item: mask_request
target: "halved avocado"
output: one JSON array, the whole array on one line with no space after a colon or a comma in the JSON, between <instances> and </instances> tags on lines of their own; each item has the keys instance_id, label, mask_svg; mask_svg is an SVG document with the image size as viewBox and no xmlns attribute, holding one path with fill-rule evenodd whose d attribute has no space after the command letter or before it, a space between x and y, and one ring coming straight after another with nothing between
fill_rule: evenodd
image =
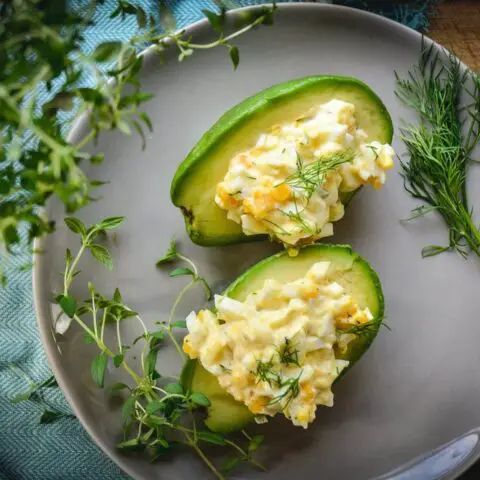
<instances>
[{"instance_id":1,"label":"halved avocado","mask_svg":"<svg viewBox=\"0 0 480 480\"><path fill-rule=\"evenodd\" d=\"M348 246L339 245L317 244L302 248L296 257L290 257L285 251L267 258L250 268L227 288L223 295L242 301L251 293L259 290L267 279L274 278L286 283L303 277L312 265L319 261L330 261L333 271L331 278L340 283L362 308L368 307L373 315L376 326L350 343L345 353L338 354L338 358L349 360L349 367L342 372L342 376L366 351L376 336L384 314L384 299L380 282L378 276L366 261ZM206 395L211 403L205 423L210 430L221 433L227 433L241 429L253 419L253 415L244 404L240 403L219 386L217 378L204 369L197 360L188 360L182 372L181 381L186 390L197 391Z\"/></svg>"},{"instance_id":2,"label":"halved avocado","mask_svg":"<svg viewBox=\"0 0 480 480\"><path fill-rule=\"evenodd\" d=\"M391 143L393 132L392 122L389 113L377 95L365 84L357 79L338 76L310 76L276 85L264 90L240 103L227 112L206 132L177 169L171 185L171 201L182 210L189 235L194 243L207 246L224 245L254 240L265 236L247 236L243 233L240 225L228 219L226 213L215 204L214 198L217 184L225 177L231 159L238 153L254 146L260 134L265 132L275 124L291 122L317 105L323 104L334 98L353 103L356 109L356 117L358 126L367 132L369 141L377 140L382 143ZM351 194L347 194L344 203L348 200Z\"/></svg>"}]
</instances>

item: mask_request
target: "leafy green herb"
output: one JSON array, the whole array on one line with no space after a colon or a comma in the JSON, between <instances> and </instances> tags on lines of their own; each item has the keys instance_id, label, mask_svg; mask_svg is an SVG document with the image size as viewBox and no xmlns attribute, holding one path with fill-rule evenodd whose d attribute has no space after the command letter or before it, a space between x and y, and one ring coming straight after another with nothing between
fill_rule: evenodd
<instances>
[{"instance_id":1,"label":"leafy green herb","mask_svg":"<svg viewBox=\"0 0 480 480\"><path fill-rule=\"evenodd\" d=\"M281 386L282 382L280 374L273 369L274 365L273 358L267 362L265 362L258 360L257 361L256 371L254 373L258 380L258 381L262 381L266 382L270 386Z\"/></svg>"},{"instance_id":2,"label":"leafy green herb","mask_svg":"<svg viewBox=\"0 0 480 480\"><path fill-rule=\"evenodd\" d=\"M414 210L413 217L417 218L435 210L442 216L449 230L449 240L446 246L427 246L422 251L422 257L433 256L448 250L455 250L466 258L469 249L480 256L480 232L472 217L472 212L467 196L466 177L472 154L480 139L480 76L470 71L463 71L458 59L446 51L439 52L434 45L429 46L423 45L419 64L413 68L405 78L400 78L397 74L397 94L400 99L419 114L420 121L419 125L408 124L402 131L402 137L408 151L409 159L401 163L405 189L414 197L422 201L423 205ZM465 106L462 97L464 93L471 98Z\"/></svg>"},{"instance_id":3,"label":"leafy green herb","mask_svg":"<svg viewBox=\"0 0 480 480\"><path fill-rule=\"evenodd\" d=\"M182 394L184 393L183 388L179 383L169 383L171 384L167 384L164 388L167 393L174 394Z\"/></svg>"},{"instance_id":4,"label":"leafy green herb","mask_svg":"<svg viewBox=\"0 0 480 480\"><path fill-rule=\"evenodd\" d=\"M286 179L285 183L304 194L308 200L321 186L325 181L327 174L345 163L352 161L354 154L350 151L345 151L324 156L312 162L305 165L301 157L297 152L297 172Z\"/></svg>"},{"instance_id":5,"label":"leafy green herb","mask_svg":"<svg viewBox=\"0 0 480 480\"><path fill-rule=\"evenodd\" d=\"M366 145L366 148L370 149L375 156L375 160L377 160L379 155L378 150L378 148L372 145Z\"/></svg>"},{"instance_id":6,"label":"leafy green herb","mask_svg":"<svg viewBox=\"0 0 480 480\"><path fill-rule=\"evenodd\" d=\"M300 392L300 388L299 381L303 370L299 372L298 377L289 378L281 382L281 387L283 391L269 402L269 405L273 405L277 403L282 403L282 408L285 409L289 404L292 400L298 396Z\"/></svg>"},{"instance_id":7,"label":"leafy green herb","mask_svg":"<svg viewBox=\"0 0 480 480\"><path fill-rule=\"evenodd\" d=\"M92 362L91 367L91 374L94 381L100 388L103 388L104 382L105 372L108 362L108 356L103 352L95 357Z\"/></svg>"},{"instance_id":8,"label":"leafy green herb","mask_svg":"<svg viewBox=\"0 0 480 480\"><path fill-rule=\"evenodd\" d=\"M202 441L216 445L225 445L225 439L223 435L216 433L208 431L201 431L197 433L197 437Z\"/></svg>"},{"instance_id":9,"label":"leafy green herb","mask_svg":"<svg viewBox=\"0 0 480 480\"><path fill-rule=\"evenodd\" d=\"M269 405L273 405L278 403L282 403L282 408L285 409L292 400L299 395L300 391L299 382L303 370L299 373L297 377L283 378L280 373L275 370L273 358L267 362L263 362L257 359L257 366L254 374L258 380L266 382L270 387L275 386L282 390L280 394L274 397L270 400ZM290 355L286 359L291 360ZM280 360L282 360L282 356L280 354ZM294 359L296 354L295 353L293 357Z\"/></svg>"},{"instance_id":10,"label":"leafy green herb","mask_svg":"<svg viewBox=\"0 0 480 480\"><path fill-rule=\"evenodd\" d=\"M246 450L233 443L227 439L225 439L225 444L233 446L239 455L228 457L222 466L222 472L228 475L233 470L242 462L248 462L255 466L262 471L266 471L265 467L254 459L253 455L258 448L263 443L264 439L263 435L250 436L244 429L242 433L248 441L248 445Z\"/></svg>"},{"instance_id":11,"label":"leafy green herb","mask_svg":"<svg viewBox=\"0 0 480 480\"><path fill-rule=\"evenodd\" d=\"M306 221L306 220L302 214L306 207L298 208L297 195L294 193L293 197L294 211L288 211L279 209L280 212L298 225L299 233L306 233L312 236L316 235L320 231L315 224L312 224Z\"/></svg>"},{"instance_id":12,"label":"leafy green herb","mask_svg":"<svg viewBox=\"0 0 480 480\"><path fill-rule=\"evenodd\" d=\"M230 46L229 49L229 54L234 68L235 70L238 66L239 62L239 52L238 47L234 46Z\"/></svg>"},{"instance_id":13,"label":"leafy green herb","mask_svg":"<svg viewBox=\"0 0 480 480\"><path fill-rule=\"evenodd\" d=\"M171 271L169 275L170 277L185 276L194 276L195 274L191 269L181 267L183 268L177 268Z\"/></svg>"},{"instance_id":14,"label":"leafy green herb","mask_svg":"<svg viewBox=\"0 0 480 480\"><path fill-rule=\"evenodd\" d=\"M360 337L369 336L376 333L381 325L390 330L390 327L385 323L383 318L379 318L361 324L355 325L344 330L342 329L339 330L340 333L351 334L356 335Z\"/></svg>"},{"instance_id":15,"label":"leafy green herb","mask_svg":"<svg viewBox=\"0 0 480 480\"><path fill-rule=\"evenodd\" d=\"M306 165L297 151L297 169L295 173L287 178L284 183L293 188L293 195L294 211L288 210L278 210L298 225L299 233L305 233L311 236L318 235L320 231L316 225L306 221L304 217L303 213L309 202L312 195L321 189L328 173L334 170L343 164L352 161L354 152L348 151L327 155ZM302 202L299 207L299 200ZM277 229L281 228L277 225Z\"/></svg>"},{"instance_id":16,"label":"leafy green herb","mask_svg":"<svg viewBox=\"0 0 480 480\"><path fill-rule=\"evenodd\" d=\"M113 261L109 252L107 248L101 245L96 244L92 244L88 247L92 256L110 270L113 268Z\"/></svg>"},{"instance_id":17,"label":"leafy green herb","mask_svg":"<svg viewBox=\"0 0 480 480\"><path fill-rule=\"evenodd\" d=\"M420 205L420 206L413 209L412 208L411 215L407 218L402 220L402 221L407 222L424 216L431 212L437 210L437 207L432 206Z\"/></svg>"},{"instance_id":18,"label":"leafy green herb","mask_svg":"<svg viewBox=\"0 0 480 480\"><path fill-rule=\"evenodd\" d=\"M171 326L174 328L180 328L184 329L188 327L187 326L186 321L182 320L177 320L179 321L172 322Z\"/></svg>"},{"instance_id":19,"label":"leafy green herb","mask_svg":"<svg viewBox=\"0 0 480 480\"><path fill-rule=\"evenodd\" d=\"M208 398L204 395L201 393L195 392L191 394L190 399L194 404L201 406L206 407L210 406L210 402Z\"/></svg>"},{"instance_id":20,"label":"leafy green herb","mask_svg":"<svg viewBox=\"0 0 480 480\"><path fill-rule=\"evenodd\" d=\"M300 367L298 354L299 352L292 343L290 339L286 337L283 345L280 347L278 352L281 363L287 365L295 365Z\"/></svg>"},{"instance_id":21,"label":"leafy green herb","mask_svg":"<svg viewBox=\"0 0 480 480\"><path fill-rule=\"evenodd\" d=\"M232 42L241 35L262 24L270 24L275 5L252 10L232 32L225 30L223 9L219 14L209 10L204 11L217 37L207 43L194 43L185 30L176 30L175 20L164 2L160 2L161 31L154 15L128 0L116 0L111 17L136 20L139 32L125 43L113 39L98 45L90 55L82 51L81 46L86 30L94 23L96 7L105 3L92 0L76 10L72 2L44 2L40 0L18 0L11 2L3 2L0 8L2 23L0 30L0 240L10 255L20 241L20 229L25 227L29 241L54 230L55 225L40 209L51 196L55 197L64 204L67 212L74 212L92 201L92 191L104 182L89 178L83 173L82 166L86 161L95 164L103 162L103 153L92 154L85 148L104 131L117 130L127 135L138 133L145 147L146 132L152 130L152 123L142 106L153 96L141 89L140 76L143 60L136 52L151 44L151 50L161 55L168 49L177 49L179 60L184 60L198 50L222 47L228 51L234 68L238 66L239 52ZM85 112L89 113L89 128L84 137L73 144L66 141L66 120ZM79 87L79 81L86 71L96 78L96 85L89 87ZM92 247L92 254L108 267L112 264L102 248ZM42 105L37 94L38 86L45 88L52 99ZM80 226L71 223L77 234Z\"/></svg>"},{"instance_id":22,"label":"leafy green herb","mask_svg":"<svg viewBox=\"0 0 480 480\"><path fill-rule=\"evenodd\" d=\"M210 287L205 279L199 276L197 268L189 258L183 255L178 252L176 243L174 239L172 239L166 253L157 262L157 267L161 267L166 264L176 261L182 261L188 264L190 267L182 267L176 268L169 273L169 277L188 276L192 277L191 283L187 285L183 291L181 296L194 285L198 283L202 284L208 300L212 299L212 292ZM173 318L170 318L169 325L171 324Z\"/></svg>"},{"instance_id":23,"label":"leafy green herb","mask_svg":"<svg viewBox=\"0 0 480 480\"><path fill-rule=\"evenodd\" d=\"M74 258L68 248L66 252L66 266L64 274L64 289L62 294L57 295L56 299L64 312L71 318L74 316L77 306L76 301L68 292L69 287L73 279L79 272L77 269L78 263L85 250L89 250L94 258L111 270L113 263L110 253L106 247L98 244L93 243L96 238L107 230L111 230L117 228L122 224L124 217L108 217L98 223L91 226L87 229L81 220L73 217L66 217L65 222L66 226L73 232L79 235L83 244Z\"/></svg>"},{"instance_id":24,"label":"leafy green herb","mask_svg":"<svg viewBox=\"0 0 480 480\"><path fill-rule=\"evenodd\" d=\"M158 260L156 266L160 266L164 264L172 262L178 259L177 248L176 242L175 239L172 239L166 253Z\"/></svg>"},{"instance_id":25,"label":"leafy green herb","mask_svg":"<svg viewBox=\"0 0 480 480\"><path fill-rule=\"evenodd\" d=\"M119 353L113 357L113 361L114 365L116 368L120 367L124 359L124 355L123 353Z\"/></svg>"},{"instance_id":26,"label":"leafy green herb","mask_svg":"<svg viewBox=\"0 0 480 480\"><path fill-rule=\"evenodd\" d=\"M44 410L40 418L39 423L43 424L47 424L52 423L61 418L65 418L65 414L63 412L50 410Z\"/></svg>"},{"instance_id":27,"label":"leafy green herb","mask_svg":"<svg viewBox=\"0 0 480 480\"><path fill-rule=\"evenodd\" d=\"M288 236L292 234L280 225L266 218L265 218L261 221L268 223L268 224L273 226L272 232L276 235Z\"/></svg>"},{"instance_id":28,"label":"leafy green herb","mask_svg":"<svg viewBox=\"0 0 480 480\"><path fill-rule=\"evenodd\" d=\"M107 365L111 360L116 368L122 368L130 377L130 383L116 383L108 387L108 391L117 396L125 396L121 414L124 427L124 438L116 447L123 451L146 451L153 461L169 452L175 445L184 444L193 449L218 479L223 479L224 475L204 453L202 443L213 444L235 452L236 463L247 462L260 468L264 468L252 458L252 454L261 442L257 437L250 438L246 447L220 434L196 428L198 420L196 412L209 406L211 401L201 392L185 391L180 383L168 381L156 371L157 357L166 335L174 343L183 361L184 355L171 329L186 326L184 321L173 321L176 309L185 292L194 285L201 283L205 289L206 282L199 274L194 262L179 252L173 242L166 256L171 261L175 259L188 263L190 281L182 290L173 304L168 321L160 324L161 330L149 331L139 314L124 303L120 292L117 288L111 297L101 294L92 283L87 283L90 297L83 301L73 298L71 287L76 276L72 274L86 250L91 250L92 241L100 232L120 226L122 219L115 220L107 219L87 228L77 220L72 220L68 223L81 239L77 254L67 253L64 277L64 292L56 297L58 302L65 298L72 299L76 308L64 308L72 317L75 323L82 328L90 341L97 346L99 352L91 362L91 377L100 388L104 386L107 373ZM128 318L137 321L143 333L133 342L144 342L140 357L139 372L131 366L128 352L129 346L122 343L121 322ZM117 343L116 347L107 346L104 340L104 333L109 324L115 329ZM46 409L42 417L43 422L53 421L57 414L50 409ZM212 294L208 287L207 295Z\"/></svg>"},{"instance_id":29,"label":"leafy green herb","mask_svg":"<svg viewBox=\"0 0 480 480\"><path fill-rule=\"evenodd\" d=\"M56 299L63 311L68 317L73 318L76 312L77 308L76 299L69 295L59 295Z\"/></svg>"},{"instance_id":30,"label":"leafy green herb","mask_svg":"<svg viewBox=\"0 0 480 480\"><path fill-rule=\"evenodd\" d=\"M61 411L56 408L47 401L44 394L47 389L58 387L55 377L52 376L41 382L35 382L19 367L13 364L9 367L14 373L24 378L29 385L28 389L12 398L11 402L15 404L27 401L33 402L41 407L42 411L39 419L39 423L51 423L62 418L76 418L72 414Z\"/></svg>"},{"instance_id":31,"label":"leafy green herb","mask_svg":"<svg viewBox=\"0 0 480 480\"><path fill-rule=\"evenodd\" d=\"M222 6L219 14L205 9L202 12L208 20L214 30L218 32L222 32L225 24L226 15L226 9Z\"/></svg>"}]
</instances>

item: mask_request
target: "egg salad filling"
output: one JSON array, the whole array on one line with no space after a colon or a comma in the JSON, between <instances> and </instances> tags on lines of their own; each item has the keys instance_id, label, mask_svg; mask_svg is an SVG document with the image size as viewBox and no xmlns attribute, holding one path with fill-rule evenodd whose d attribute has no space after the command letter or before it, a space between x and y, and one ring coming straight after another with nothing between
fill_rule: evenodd
<instances>
[{"instance_id":1,"label":"egg salad filling","mask_svg":"<svg viewBox=\"0 0 480 480\"><path fill-rule=\"evenodd\" d=\"M311 243L318 239L333 234L332 222L341 219L345 213L340 193L352 192L367 183L378 189L384 184L387 170L393 167L394 149L389 145L375 141L367 142L367 132L357 128L354 105L334 98L293 122L275 126L259 137L255 146L236 155L231 161L226 176L216 187L215 203L227 212L227 217L242 226L243 232L248 235L267 234L279 240L288 246Z\"/></svg>"},{"instance_id":2,"label":"egg salad filling","mask_svg":"<svg viewBox=\"0 0 480 480\"><path fill-rule=\"evenodd\" d=\"M241 301L219 295L215 296L216 311L206 310L190 313L186 320L188 331L183 344L184 351L192 359L198 359L206 370L217 377L220 385L238 401L243 402L260 422L281 412L295 425L305 427L314 420L317 405L333 406L332 384L349 362L338 358L338 352L344 352L350 341L357 337L351 330L370 323L373 318L368 308L362 309L340 284L329 278L330 262L316 262L303 277L288 283L281 283L273 279L266 280L262 288Z\"/></svg>"}]
</instances>

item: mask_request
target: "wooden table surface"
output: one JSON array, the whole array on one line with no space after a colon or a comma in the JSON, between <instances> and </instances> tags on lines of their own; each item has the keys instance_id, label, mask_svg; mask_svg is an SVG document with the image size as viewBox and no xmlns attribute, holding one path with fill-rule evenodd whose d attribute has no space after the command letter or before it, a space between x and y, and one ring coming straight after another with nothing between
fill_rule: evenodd
<instances>
[{"instance_id":1,"label":"wooden table surface","mask_svg":"<svg viewBox=\"0 0 480 480\"><path fill-rule=\"evenodd\" d=\"M441 44L453 50L455 54L474 70L480 71L480 0L446 0L440 3L431 19L431 24L427 34Z\"/></svg>"}]
</instances>

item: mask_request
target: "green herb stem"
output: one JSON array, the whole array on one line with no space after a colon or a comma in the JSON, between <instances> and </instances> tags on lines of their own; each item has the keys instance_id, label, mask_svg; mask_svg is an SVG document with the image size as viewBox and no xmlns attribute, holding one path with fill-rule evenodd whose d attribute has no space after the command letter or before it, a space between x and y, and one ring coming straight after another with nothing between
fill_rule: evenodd
<instances>
[{"instance_id":1,"label":"green herb stem","mask_svg":"<svg viewBox=\"0 0 480 480\"><path fill-rule=\"evenodd\" d=\"M435 209L443 218L449 230L449 241L447 247L433 246L423 248L422 256L432 256L448 250L455 250L466 258L468 253L467 248L480 257L480 232L472 217L472 210L468 202L466 182L468 169L471 160L470 156L480 139L480 77L475 73L468 71L463 72L459 60L448 52L437 52L433 44L429 47L423 46L419 64L411 70L406 78L401 78L397 75L397 96L408 106L418 112L420 119L419 125L408 124L402 131L402 138L408 150L409 160L401 162L401 166L405 189L413 196L426 204L415 209L411 218L418 218ZM465 107L461 104L463 91L472 97L472 102ZM474 86L473 91L468 91L466 86L470 81Z\"/></svg>"},{"instance_id":2,"label":"green herb stem","mask_svg":"<svg viewBox=\"0 0 480 480\"><path fill-rule=\"evenodd\" d=\"M168 48L177 48L181 51L180 61L189 56L196 50L204 50L223 46L228 48L232 64L236 69L239 59L238 49L231 42L261 24L270 24L275 5L256 10L241 18L241 24L234 32L227 34L224 12L205 11L217 40L203 44L192 42L185 29L175 33L176 25L167 25L166 33L158 34L159 28L155 15L150 15L139 5L126 0L118 0L110 17L136 18L140 33L127 42L111 41L102 42L90 53L82 52L82 42L85 32L96 20L94 13L100 3L93 0L77 11L68 1L55 6L54 18L50 7L38 8L38 0L20 0L6 3L2 9L2 28L0 32L0 58L5 59L0 78L0 165L0 187L2 194L0 201L0 243L4 244L9 255L15 253L14 245L21 242L20 227L25 226L30 240L54 230L55 226L39 210L51 196L57 197L69 213L73 212L93 201L92 190L100 185L84 174L80 162L88 160L95 164L103 161L103 153L93 154L83 150L103 132L117 129L126 134L138 132L144 148L147 132L153 129L152 122L142 105L153 96L142 90L140 79L143 58L136 53L147 44L153 45L152 50L160 55ZM64 112L73 111L77 114L88 113L89 131L75 145L69 144L61 126L65 119ZM78 87L78 82L86 70L91 71L96 81L96 86ZM39 84L45 84L52 98L43 105L36 93ZM174 18L162 2L161 21L174 22ZM22 201L14 197L21 184ZM7 280L2 269L0 279L3 283Z\"/></svg>"},{"instance_id":3,"label":"green herb stem","mask_svg":"<svg viewBox=\"0 0 480 480\"><path fill-rule=\"evenodd\" d=\"M205 49L211 49L219 46L228 44L232 40L246 33L254 28L259 25L265 22L266 17L272 13L268 13L267 15L263 15L259 17L251 23L231 34L212 42L204 44L191 43L191 42L182 40L178 38L173 37L175 42L180 46L192 49L200 50Z\"/></svg>"},{"instance_id":4,"label":"green herb stem","mask_svg":"<svg viewBox=\"0 0 480 480\"><path fill-rule=\"evenodd\" d=\"M218 480L225 480L225 478L208 458L201 449L198 445L198 443L194 441L188 433L184 433L185 437L187 440L186 444L195 450L195 451Z\"/></svg>"}]
</instances>

